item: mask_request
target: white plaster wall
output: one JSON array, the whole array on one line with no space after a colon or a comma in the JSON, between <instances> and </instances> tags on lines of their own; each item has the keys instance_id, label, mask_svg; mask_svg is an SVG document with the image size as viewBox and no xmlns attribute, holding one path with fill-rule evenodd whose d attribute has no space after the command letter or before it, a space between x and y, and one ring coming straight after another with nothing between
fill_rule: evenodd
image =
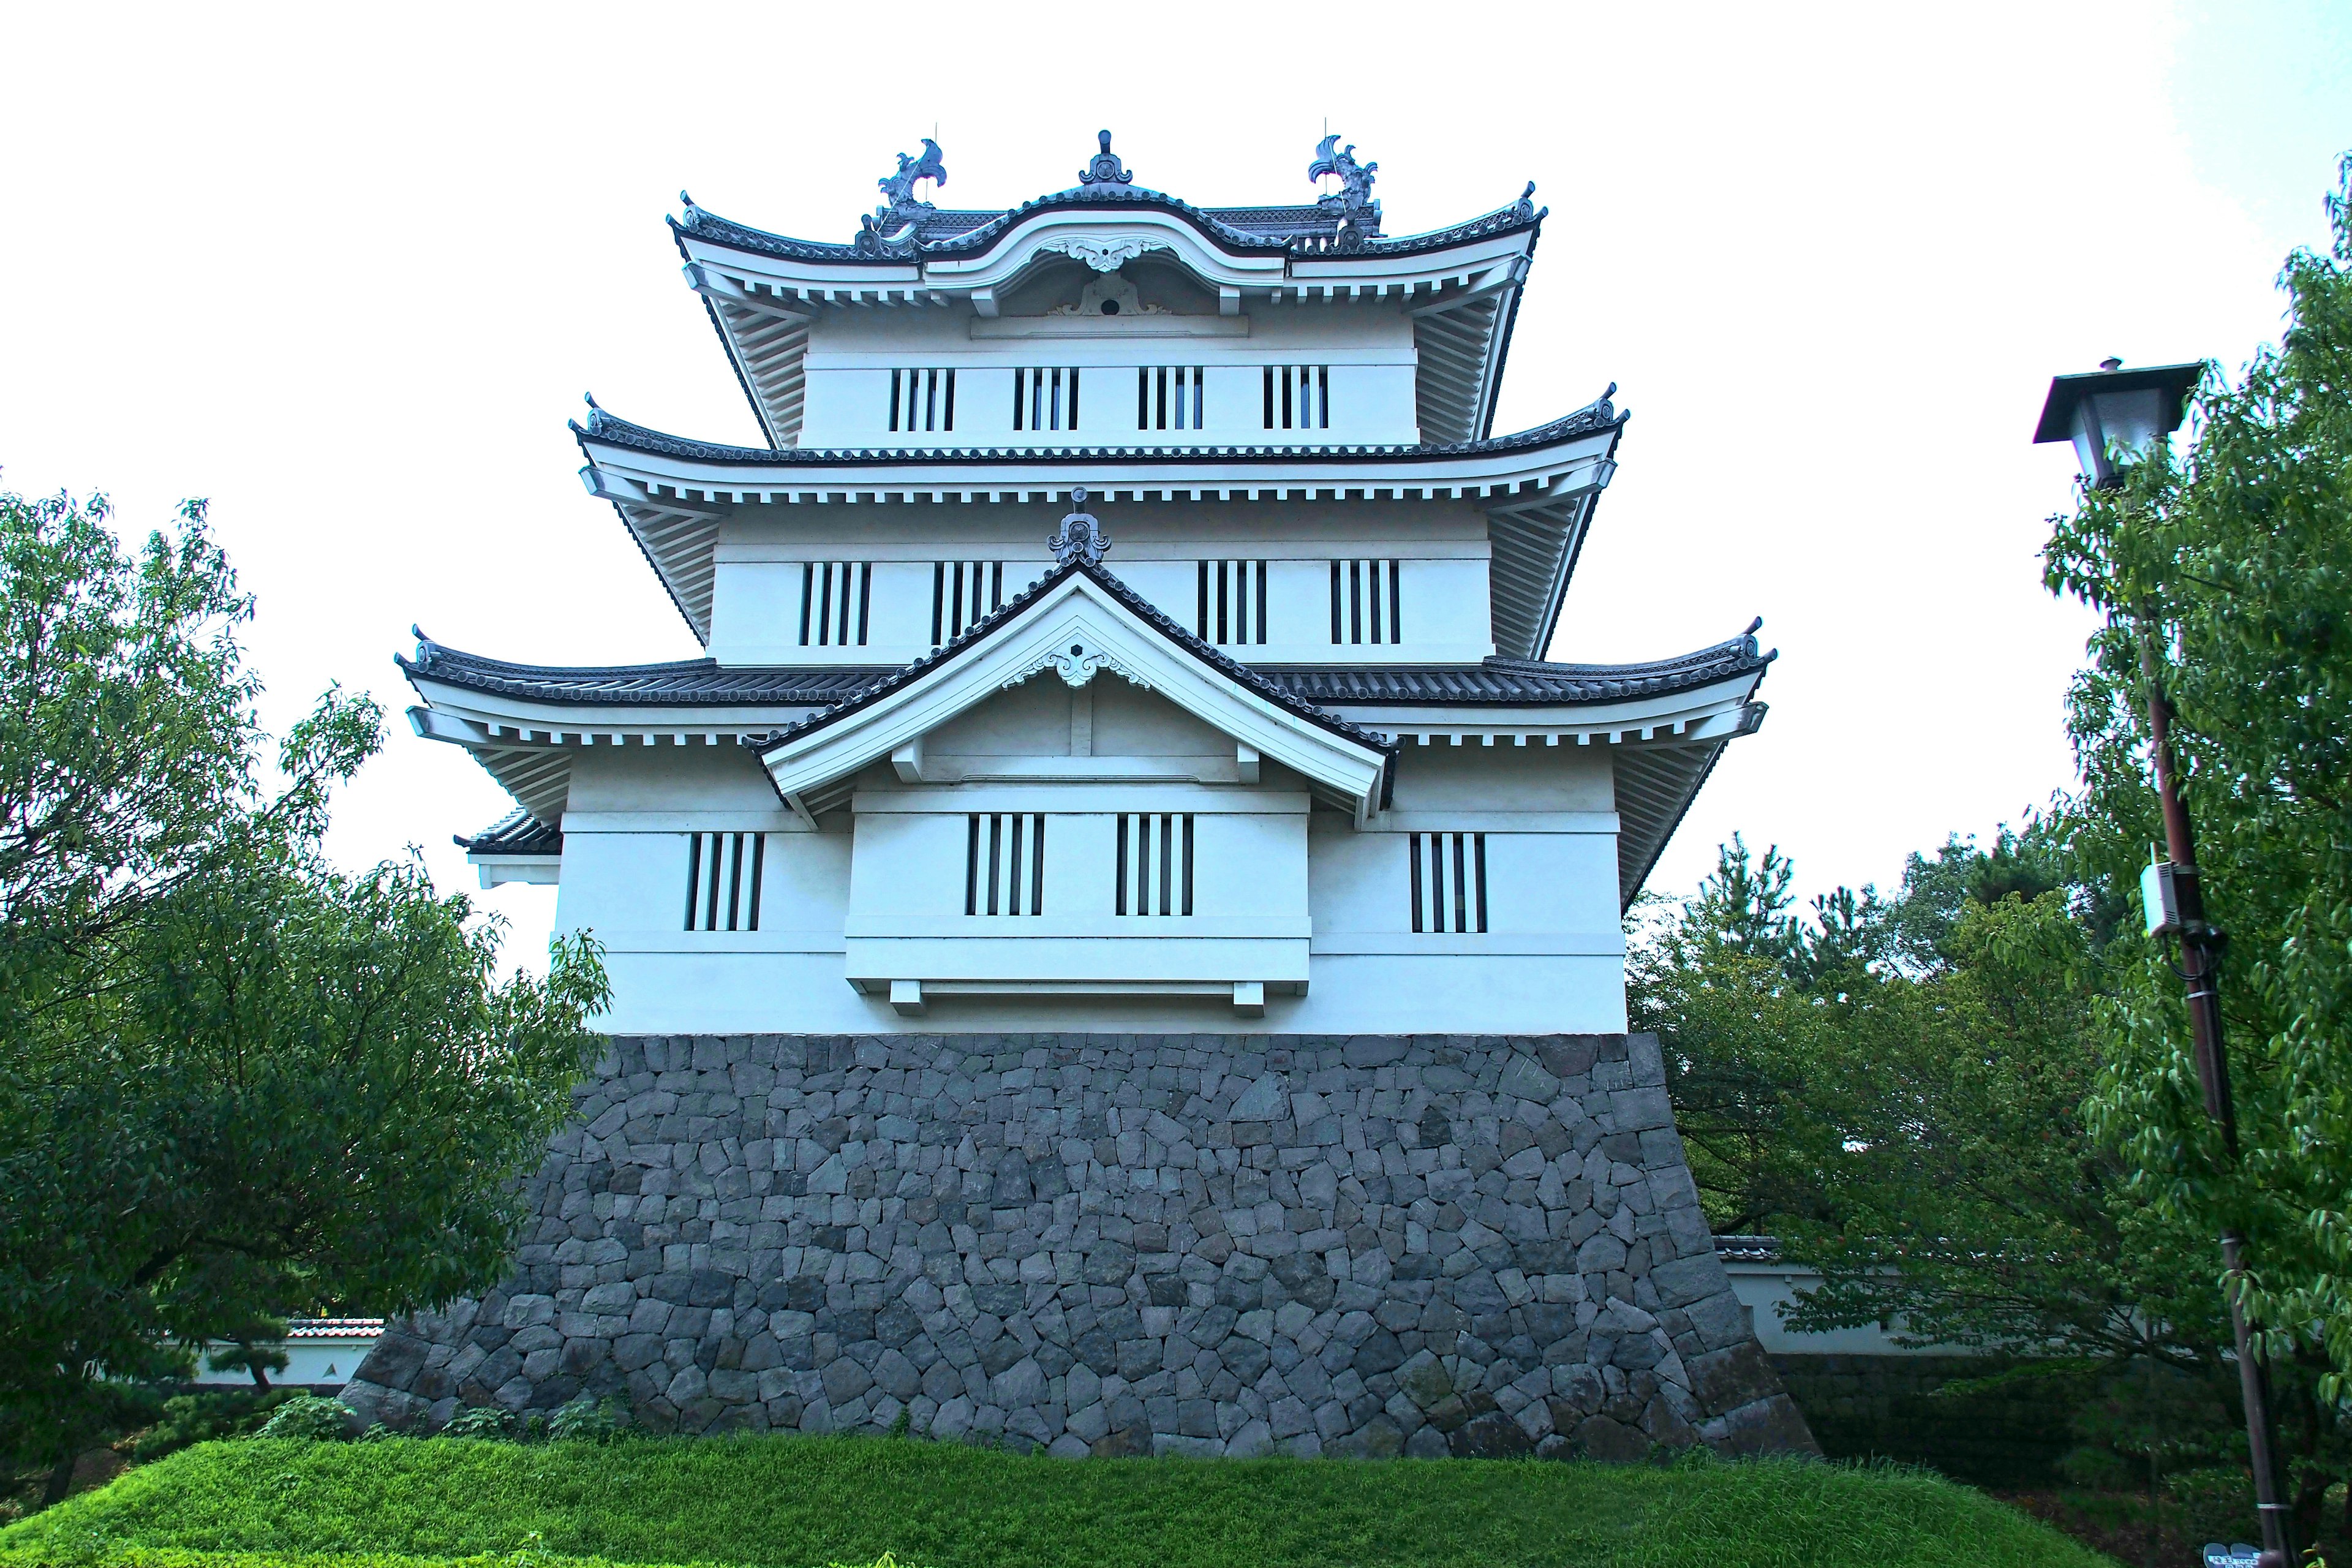
<instances>
[{"instance_id":1,"label":"white plaster wall","mask_svg":"<svg viewBox=\"0 0 2352 1568\"><path fill-rule=\"evenodd\" d=\"M1298 783L1273 767L1255 793L1236 786L1092 784L906 787L878 766L859 780L869 800L942 808L861 814L829 813L820 832L789 831L754 759L733 749L583 752L576 767L558 916L565 928L592 927L606 945L616 1000L605 1026L619 1032L964 1030L1380 1032L1610 1032L1624 1027L1622 929L1617 921L1613 802L1606 757L1571 748L1409 748L1401 761L1393 809L1363 832L1332 810L1212 813L1204 805L1297 794ZM910 942L960 931L967 810L1049 810L1047 922L1069 940L1119 923L1106 914L1113 865L1109 812L1182 808L1188 795L1196 804L1196 930L1264 929L1303 915L1310 924L1306 996L1268 995L1264 1018L1244 1019L1215 1000L949 1000L913 1018L849 985L849 933L904 920ZM1403 835L1414 829L1488 833L1489 930L1486 934L1411 932ZM1231 760L1221 736L1153 696L1106 677L1091 684L1095 756L1171 767ZM687 833L766 831L761 931L684 931ZM936 733L959 751L926 750L930 757L1069 759L1070 692L1043 677L1009 691ZM1192 974L1174 943L1163 967L1126 959L1097 973Z\"/></svg>"},{"instance_id":2,"label":"white plaster wall","mask_svg":"<svg viewBox=\"0 0 2352 1568\"><path fill-rule=\"evenodd\" d=\"M806 394L801 445L813 448L1023 444L1039 446L1135 444L1145 430L1150 445L1310 442L1416 443L1417 354L1410 319L1392 302L1255 303L1237 318L1220 317L1213 296L1148 265L1130 268L1144 300L1174 314L1079 321L1044 314L1076 299L1089 277L1083 268L1059 268L1006 297L1002 316L983 321L964 303L942 309L819 312L805 357ZM1079 417L1076 427L1015 430L1013 406L1014 368L1080 369ZM1328 426L1285 429L1265 420L1264 368L1301 364L1329 367ZM1177 366L1202 370L1206 415L1199 428L1166 429L1138 420L1137 370ZM953 428L890 429L890 372L951 368L957 373Z\"/></svg>"},{"instance_id":3,"label":"white plaster wall","mask_svg":"<svg viewBox=\"0 0 2352 1568\"><path fill-rule=\"evenodd\" d=\"M1229 645L1235 656L1258 664L1352 662L1395 664L1474 662L1492 653L1486 523L1475 509L1458 502L1122 503L1097 508L1113 541L1108 567L1181 626L1196 627L1200 562L1267 563L1267 642ZM909 661L929 650L936 563L1002 563L1008 601L1052 567L1045 545L1066 505L974 504L921 509L855 505L749 507L728 521L717 550L711 655L726 665L878 665ZM1332 643L1329 571L1334 560L1398 563L1405 640L1402 643ZM873 573L866 645L799 643L805 563L870 562Z\"/></svg>"}]
</instances>

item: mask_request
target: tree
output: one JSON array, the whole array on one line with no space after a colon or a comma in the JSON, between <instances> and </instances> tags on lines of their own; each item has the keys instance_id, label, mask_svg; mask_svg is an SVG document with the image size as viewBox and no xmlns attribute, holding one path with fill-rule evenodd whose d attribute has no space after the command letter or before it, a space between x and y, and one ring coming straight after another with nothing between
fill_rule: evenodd
<instances>
[{"instance_id":1,"label":"tree","mask_svg":"<svg viewBox=\"0 0 2352 1568\"><path fill-rule=\"evenodd\" d=\"M1638 1026L1660 1031L1693 1168L1716 1222L1776 1234L1787 1256L1822 1275L1791 1316L1800 1330L1888 1324L1900 1343L1969 1346L2031 1359L2012 1375L2069 1375L2053 1395L2099 1415L2084 1437L2142 1459L2152 1492L2165 1463L2227 1448L2227 1430L2202 1420L2228 1336L2200 1237L2149 1217L2129 1195L2126 1166L2086 1126L2083 1105L2100 1067L2094 1016L2109 895L2068 879L2062 827L2054 819L2000 835L1989 851L1952 840L1932 857L1914 855L1895 896L1839 889L1792 916L1788 860L1769 850L1759 871L1736 838L1700 892L1636 947L1630 996ZM2094 1383L2107 1397L2083 1404Z\"/></svg>"},{"instance_id":2,"label":"tree","mask_svg":"<svg viewBox=\"0 0 2352 1568\"><path fill-rule=\"evenodd\" d=\"M519 1217L514 1188L564 1112L606 994L593 945L582 937L557 945L546 978L496 979L498 929L460 897L438 898L413 862L345 876L320 854L329 794L381 743L374 705L331 690L284 742L270 770L236 634L252 611L194 504L132 556L112 538L104 504L0 497L0 1018L9 1047L0 1057L0 1449L54 1464L119 1401L120 1380L185 1368L190 1344L250 1335L268 1316L330 1302L389 1310L441 1301L496 1279Z\"/></svg>"},{"instance_id":3,"label":"tree","mask_svg":"<svg viewBox=\"0 0 2352 1568\"><path fill-rule=\"evenodd\" d=\"M2085 785L2074 818L2078 853L2115 879L2131 874L2160 835L2148 776L2142 660L2158 668L2170 700L2183 795L2194 821L2207 910L2231 940L2221 992L2242 1157L2229 1159L2203 1110L2177 981L2160 944L2125 939L2100 1015L2105 1061L2085 1110L2094 1128L2128 1158L2132 1194L2165 1220L2208 1237L2233 1226L2247 1237L2246 1305L2279 1372L2318 1371L2318 1408L2288 1442L2314 1454L2352 1384L2352 154L2329 201L2333 254L2294 253L2281 276L2290 310L2282 343L2259 354L2236 386L2210 373L2194 399L2193 438L2181 457L2163 446L2125 468L2119 489L2084 491L2073 515L2055 519L2045 559L2050 587L2079 597L2105 616L2071 698L2070 721ZM2307 1520L2328 1472L2308 1463L2295 1501Z\"/></svg>"}]
</instances>

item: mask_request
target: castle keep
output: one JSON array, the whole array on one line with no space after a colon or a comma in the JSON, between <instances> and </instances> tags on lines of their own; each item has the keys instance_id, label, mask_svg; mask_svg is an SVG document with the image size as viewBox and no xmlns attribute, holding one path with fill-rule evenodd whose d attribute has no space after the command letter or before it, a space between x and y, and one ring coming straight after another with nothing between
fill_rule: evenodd
<instances>
[{"instance_id":1,"label":"castle keep","mask_svg":"<svg viewBox=\"0 0 2352 1568\"><path fill-rule=\"evenodd\" d=\"M1138 184L1105 132L1076 186L1005 211L946 211L919 197L947 177L936 146L906 159L851 243L791 240L687 207L671 232L770 445L728 447L654 432L594 408L577 431L587 489L614 508L709 657L674 664L559 669L420 644L406 659L419 734L468 748L520 806L467 845L485 880L558 883L558 921L604 942L614 986L611 1042L531 1190L537 1216L500 1290L395 1324L345 1394L372 1419L431 1428L467 1403L535 1408L611 1392L660 1428L890 1428L1085 1453L1588 1454L1636 1458L1653 1447L1811 1447L1731 1296L1682 1156L1654 1039L1625 1034L1622 915L1723 747L1762 721L1755 630L1675 659L1606 667L1545 660L1626 420L1607 396L1525 433L1490 434L1512 323L1545 216L1530 197L1434 233L1387 236L1369 165L1328 138L1309 172L1329 188L1307 205L1200 208Z\"/></svg>"}]
</instances>

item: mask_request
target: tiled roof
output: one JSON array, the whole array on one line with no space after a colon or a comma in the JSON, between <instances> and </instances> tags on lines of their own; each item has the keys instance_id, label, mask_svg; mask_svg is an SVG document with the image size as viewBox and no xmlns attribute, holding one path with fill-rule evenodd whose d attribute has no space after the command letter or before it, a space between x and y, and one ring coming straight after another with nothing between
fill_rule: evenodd
<instances>
[{"instance_id":1,"label":"tiled roof","mask_svg":"<svg viewBox=\"0 0 2352 1568\"><path fill-rule=\"evenodd\" d=\"M1440 249L1469 240L1539 226L1546 213L1527 198L1465 222L1421 235L1368 237L1355 249L1332 248L1339 215L1317 205L1203 209L1164 193L1133 185L1092 184L1043 195L1002 213L936 210L916 224L911 239L877 247L798 239L736 223L689 203L683 217L667 220L682 233L749 253L810 261L902 265L933 255L954 256L982 251L1024 217L1035 211L1068 207L1129 206L1154 209L1181 216L1224 249L1241 253L1290 252L1301 256L1386 258Z\"/></svg>"},{"instance_id":2,"label":"tiled roof","mask_svg":"<svg viewBox=\"0 0 2352 1568\"><path fill-rule=\"evenodd\" d=\"M1677 658L1627 665L1562 664L1491 658L1477 665L1400 668L1345 666L1252 669L1205 643L1200 646L1255 688L1285 700L1318 708L1404 704L1530 706L1605 702L1690 689L1763 668L1775 655L1759 652L1751 634ZM835 706L917 668L726 668L709 659L638 666L538 667L495 660L426 642L416 659L398 659L409 675L465 689L548 702L590 705L625 704ZM1191 642L1199 640L1105 573L1122 599Z\"/></svg>"},{"instance_id":3,"label":"tiled roof","mask_svg":"<svg viewBox=\"0 0 2352 1568\"><path fill-rule=\"evenodd\" d=\"M380 1333L384 1326L384 1320L378 1318L331 1318L332 1319L288 1320L286 1338L291 1340L320 1338L348 1338Z\"/></svg>"},{"instance_id":4,"label":"tiled roof","mask_svg":"<svg viewBox=\"0 0 2352 1568\"><path fill-rule=\"evenodd\" d=\"M766 703L802 705L834 703L891 673L890 668L723 669L709 658L643 665L589 667L542 667L510 663L457 650L421 638L415 658L396 655L396 661L411 679L426 679L473 690L553 702L645 705L680 704L698 705Z\"/></svg>"},{"instance_id":5,"label":"tiled roof","mask_svg":"<svg viewBox=\"0 0 2352 1568\"><path fill-rule=\"evenodd\" d=\"M452 842L472 853L510 856L561 857L564 846L562 829L538 822L528 811L519 809L473 837L455 836Z\"/></svg>"},{"instance_id":6,"label":"tiled roof","mask_svg":"<svg viewBox=\"0 0 2352 1568\"><path fill-rule=\"evenodd\" d=\"M1781 1250L1778 1238L1768 1236L1740 1235L1718 1235L1713 1237L1717 1256L1725 1261L1757 1262L1774 1262L1780 1260Z\"/></svg>"},{"instance_id":7,"label":"tiled roof","mask_svg":"<svg viewBox=\"0 0 2352 1568\"><path fill-rule=\"evenodd\" d=\"M571 423L575 437L689 461L761 467L871 466L879 463L900 462L959 466L1002 463L1202 462L1293 463L1302 460L1438 461L1534 449L1622 426L1630 416L1613 408L1614 384L1597 400L1559 418L1525 431L1472 441L1423 445L1225 446L1169 447L840 448L744 447L698 441L638 426L593 407L587 426Z\"/></svg>"},{"instance_id":8,"label":"tiled roof","mask_svg":"<svg viewBox=\"0 0 2352 1568\"><path fill-rule=\"evenodd\" d=\"M1293 668L1269 672L1272 678L1300 696L1322 705L1372 704L1551 704L1608 702L1684 690L1762 669L1776 656L1759 652L1752 633L1675 658L1625 665L1568 664L1490 658L1473 667L1402 668Z\"/></svg>"}]
</instances>

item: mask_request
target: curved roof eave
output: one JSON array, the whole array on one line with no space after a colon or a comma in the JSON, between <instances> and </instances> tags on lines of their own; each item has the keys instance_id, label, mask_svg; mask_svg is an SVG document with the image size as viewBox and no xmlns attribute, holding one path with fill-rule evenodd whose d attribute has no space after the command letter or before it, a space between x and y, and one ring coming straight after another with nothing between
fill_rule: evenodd
<instances>
[{"instance_id":1,"label":"curved roof eave","mask_svg":"<svg viewBox=\"0 0 2352 1568\"><path fill-rule=\"evenodd\" d=\"M1219 209L1204 209L1162 192L1127 186L1081 186L1034 199L936 240L923 240L919 225L908 239L843 243L804 240L740 224L689 203L684 218L665 216L684 247L685 236L723 248L772 259L860 268L908 266L933 258L968 261L988 254L1033 217L1075 211L1116 214L1140 210L1162 213L1191 226L1206 242L1234 258L1281 256L1328 261L1379 260L1430 253L1501 235L1538 229L1549 208L1536 208L1529 196L1455 225L1414 235L1373 237L1344 247L1334 237L1335 224L1327 219L1308 226L1305 216L1323 209L1301 206L1301 227L1295 232L1256 232L1223 220ZM1231 209L1255 215L1279 209Z\"/></svg>"}]
</instances>

